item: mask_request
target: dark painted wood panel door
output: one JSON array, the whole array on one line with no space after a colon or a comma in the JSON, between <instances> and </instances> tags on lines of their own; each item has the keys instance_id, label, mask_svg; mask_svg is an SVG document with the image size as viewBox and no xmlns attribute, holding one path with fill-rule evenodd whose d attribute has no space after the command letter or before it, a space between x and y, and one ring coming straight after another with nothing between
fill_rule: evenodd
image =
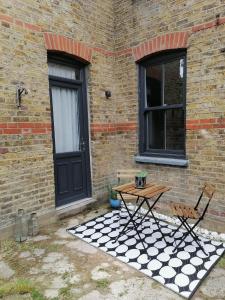
<instances>
[{"instance_id":1,"label":"dark painted wood panel door","mask_svg":"<svg viewBox=\"0 0 225 300\"><path fill-rule=\"evenodd\" d=\"M85 92L83 88L84 83L81 79L80 81L63 78L58 78L55 76L50 76L50 90L52 109L52 115L54 134L54 154L55 176L56 206L61 206L91 196L90 170L90 166L88 140L88 128L87 123L88 117L87 112Z\"/></svg>"}]
</instances>

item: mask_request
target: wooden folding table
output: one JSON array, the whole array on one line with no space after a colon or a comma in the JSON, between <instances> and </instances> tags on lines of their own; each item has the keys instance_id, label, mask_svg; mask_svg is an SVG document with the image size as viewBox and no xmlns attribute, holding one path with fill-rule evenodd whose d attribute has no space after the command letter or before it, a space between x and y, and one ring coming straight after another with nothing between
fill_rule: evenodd
<instances>
[{"instance_id":1,"label":"wooden folding table","mask_svg":"<svg viewBox=\"0 0 225 300\"><path fill-rule=\"evenodd\" d=\"M153 209L163 194L171 189L165 185L161 185L153 183L149 183L142 189L137 189L134 182L113 187L113 189L120 194L122 201L127 212L129 217L128 221L125 225L122 230L117 237L116 241L124 234L130 223L132 223L135 230L145 250L145 246L140 234L138 228L143 222L148 215L150 213L158 227L163 239L166 240L161 230L158 219L154 216ZM126 202L123 197L124 194L128 194L137 197L136 204L137 202L137 206L133 213L129 209ZM142 216L138 223L136 221L134 218L138 215L137 214L144 204L147 204L148 209L145 215Z\"/></svg>"}]
</instances>

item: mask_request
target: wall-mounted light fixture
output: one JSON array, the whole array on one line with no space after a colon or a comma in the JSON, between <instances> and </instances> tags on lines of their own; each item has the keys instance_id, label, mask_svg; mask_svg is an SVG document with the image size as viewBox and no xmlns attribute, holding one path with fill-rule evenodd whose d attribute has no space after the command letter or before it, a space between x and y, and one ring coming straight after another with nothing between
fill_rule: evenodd
<instances>
[{"instance_id":1,"label":"wall-mounted light fixture","mask_svg":"<svg viewBox=\"0 0 225 300\"><path fill-rule=\"evenodd\" d=\"M22 96L28 94L28 90L22 85L24 84L20 84L16 86L16 105L17 107L21 107L21 104Z\"/></svg>"},{"instance_id":2,"label":"wall-mounted light fixture","mask_svg":"<svg viewBox=\"0 0 225 300\"><path fill-rule=\"evenodd\" d=\"M111 98L112 94L110 90L106 90L105 93L105 95L107 99Z\"/></svg>"}]
</instances>

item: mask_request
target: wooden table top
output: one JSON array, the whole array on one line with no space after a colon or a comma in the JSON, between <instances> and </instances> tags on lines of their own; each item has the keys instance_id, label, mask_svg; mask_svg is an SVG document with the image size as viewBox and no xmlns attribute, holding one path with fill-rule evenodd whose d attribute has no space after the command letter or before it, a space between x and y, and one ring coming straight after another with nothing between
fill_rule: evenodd
<instances>
[{"instance_id":1,"label":"wooden table top","mask_svg":"<svg viewBox=\"0 0 225 300\"><path fill-rule=\"evenodd\" d=\"M113 187L113 190L123 193L146 198L150 198L161 194L162 193L169 191L171 188L166 186L153 183L150 183L146 184L145 188L141 189L136 188L134 182L130 182L132 183L129 183Z\"/></svg>"}]
</instances>

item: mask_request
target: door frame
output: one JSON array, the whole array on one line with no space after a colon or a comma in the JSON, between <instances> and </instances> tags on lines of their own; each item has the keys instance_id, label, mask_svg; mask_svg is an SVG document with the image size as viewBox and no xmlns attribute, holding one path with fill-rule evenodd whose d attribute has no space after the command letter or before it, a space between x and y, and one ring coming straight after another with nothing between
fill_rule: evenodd
<instances>
[{"instance_id":1,"label":"door frame","mask_svg":"<svg viewBox=\"0 0 225 300\"><path fill-rule=\"evenodd\" d=\"M55 138L54 125L53 108L51 87L55 85L56 86L66 87L78 90L78 97L80 97L79 105L81 113L84 117L80 119L80 123L82 120L82 126L83 134L85 138L85 166L86 176L84 179L86 184L87 190L87 198L92 197L92 188L91 169L90 162L91 164L90 153L90 148L89 141L90 143L89 128L89 118L88 107L87 94L86 69L85 71L86 64L80 62L72 58L58 54L52 53L48 53L48 62L56 63L67 66L73 66L80 70L80 79L78 80L69 79L50 75L48 76L49 84L50 105L51 113L52 134L53 152L54 174L55 198L55 207L65 206L63 205L57 205L57 188L56 179L57 173L55 161L56 157L60 157L60 154L56 154L55 147ZM70 152L63 155L70 156L71 154Z\"/></svg>"}]
</instances>

